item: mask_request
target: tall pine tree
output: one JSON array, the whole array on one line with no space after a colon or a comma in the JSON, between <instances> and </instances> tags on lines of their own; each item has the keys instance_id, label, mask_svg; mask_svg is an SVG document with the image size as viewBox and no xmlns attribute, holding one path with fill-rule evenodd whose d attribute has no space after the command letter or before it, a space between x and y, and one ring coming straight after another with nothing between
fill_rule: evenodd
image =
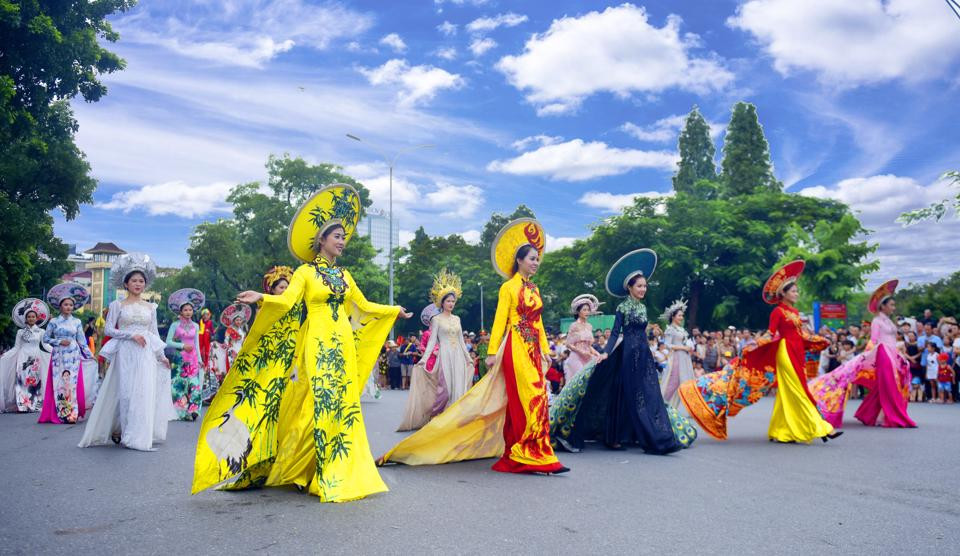
<instances>
[{"instance_id":1,"label":"tall pine tree","mask_svg":"<svg viewBox=\"0 0 960 556\"><path fill-rule=\"evenodd\" d=\"M770 158L769 147L758 119L756 108L752 103L738 102L733 109L731 119L726 132L723 149L723 159L721 165L721 176L724 187L724 197L735 197L763 191L782 191L782 185L774 176Z\"/></svg>"},{"instance_id":2,"label":"tall pine tree","mask_svg":"<svg viewBox=\"0 0 960 556\"><path fill-rule=\"evenodd\" d=\"M676 192L694 193L694 184L701 180L715 180L717 176L714 161L715 147L711 138L709 125L700 113L698 107L694 106L686 119L684 127L679 137L679 149L680 159L677 172L673 179L673 187Z\"/></svg>"}]
</instances>

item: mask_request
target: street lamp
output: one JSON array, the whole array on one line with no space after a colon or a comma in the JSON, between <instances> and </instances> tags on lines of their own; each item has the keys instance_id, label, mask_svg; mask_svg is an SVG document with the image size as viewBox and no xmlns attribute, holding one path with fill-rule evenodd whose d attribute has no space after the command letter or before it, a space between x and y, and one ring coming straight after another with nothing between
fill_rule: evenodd
<instances>
[{"instance_id":1,"label":"street lamp","mask_svg":"<svg viewBox=\"0 0 960 556\"><path fill-rule=\"evenodd\" d=\"M484 323L484 318L483 295L483 289L482 282L478 282L477 284L480 290L480 313L481 325L480 330L483 331L485 330Z\"/></svg>"},{"instance_id":2,"label":"street lamp","mask_svg":"<svg viewBox=\"0 0 960 556\"><path fill-rule=\"evenodd\" d=\"M394 279L393 234L393 199L392 190L393 172L396 161L400 156L418 149L427 148L433 148L433 145L427 144L416 145L396 152L392 158L386 155L380 150L373 145L352 134L346 134L347 138L366 144L369 148L381 157L388 166L389 170L389 180L388 241L389 304L394 305ZM391 340L393 337L393 332L391 329Z\"/></svg>"}]
</instances>

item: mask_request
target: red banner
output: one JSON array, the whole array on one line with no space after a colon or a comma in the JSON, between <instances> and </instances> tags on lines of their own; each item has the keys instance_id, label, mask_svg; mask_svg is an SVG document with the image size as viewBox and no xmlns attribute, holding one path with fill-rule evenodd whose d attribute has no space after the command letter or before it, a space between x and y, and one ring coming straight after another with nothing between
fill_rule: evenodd
<instances>
[{"instance_id":1,"label":"red banner","mask_svg":"<svg viewBox=\"0 0 960 556\"><path fill-rule=\"evenodd\" d=\"M820 317L825 320L829 319L846 320L847 316L847 309L845 304L841 303L820 303Z\"/></svg>"}]
</instances>

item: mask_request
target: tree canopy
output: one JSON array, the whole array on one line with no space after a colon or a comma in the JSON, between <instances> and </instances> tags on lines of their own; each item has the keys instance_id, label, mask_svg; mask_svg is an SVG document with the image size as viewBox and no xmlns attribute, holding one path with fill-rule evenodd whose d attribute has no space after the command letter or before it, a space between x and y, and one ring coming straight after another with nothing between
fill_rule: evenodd
<instances>
[{"instance_id":1,"label":"tree canopy","mask_svg":"<svg viewBox=\"0 0 960 556\"><path fill-rule=\"evenodd\" d=\"M78 127L68 101L79 94L87 102L96 102L106 93L106 88L99 80L100 75L124 69L124 60L100 45L100 40L114 42L119 38L106 19L111 15L129 9L135 2L122 0L74 1L33 0L16 2L0 0L0 146L0 236L0 331L11 327L10 309L21 297L40 294L70 270L66 246L54 236L51 210L60 209L68 220L76 217L82 204L92 202L96 181L89 175L90 166L73 140Z\"/></svg>"}]
</instances>

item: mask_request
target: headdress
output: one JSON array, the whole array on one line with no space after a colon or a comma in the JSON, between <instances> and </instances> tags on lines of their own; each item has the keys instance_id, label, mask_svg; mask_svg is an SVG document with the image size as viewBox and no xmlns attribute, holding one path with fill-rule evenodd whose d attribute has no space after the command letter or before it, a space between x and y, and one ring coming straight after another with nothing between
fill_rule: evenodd
<instances>
[{"instance_id":1,"label":"headdress","mask_svg":"<svg viewBox=\"0 0 960 556\"><path fill-rule=\"evenodd\" d=\"M239 315L243 320L244 324L248 323L252 315L252 310L248 305L237 303L235 303L225 308L220 317L220 323L227 327L231 326L234 319Z\"/></svg>"},{"instance_id":2,"label":"headdress","mask_svg":"<svg viewBox=\"0 0 960 556\"><path fill-rule=\"evenodd\" d=\"M520 218L509 223L502 228L493 241L491 248L491 258L494 268L498 274L507 279L511 278L513 274L513 266L519 249L525 245L530 245L534 247L542 258L545 250L546 234L539 222L531 218Z\"/></svg>"},{"instance_id":3,"label":"headdress","mask_svg":"<svg viewBox=\"0 0 960 556\"><path fill-rule=\"evenodd\" d=\"M608 272L605 283L607 292L616 297L625 297L629 295L628 283L636 276L642 276L649 280L657 267L657 255L652 249L642 248L630 252L624 255L614 263Z\"/></svg>"},{"instance_id":4,"label":"headdress","mask_svg":"<svg viewBox=\"0 0 960 556\"><path fill-rule=\"evenodd\" d=\"M432 318L441 313L441 311L437 305L430 303L421 311L420 318L421 322L427 327L430 327L431 322Z\"/></svg>"},{"instance_id":5,"label":"headdress","mask_svg":"<svg viewBox=\"0 0 960 556\"><path fill-rule=\"evenodd\" d=\"M285 280L289 283L291 281L294 270L288 266L272 266L264 275L262 288L264 293L271 293L270 290L273 284L281 280Z\"/></svg>"},{"instance_id":6,"label":"headdress","mask_svg":"<svg viewBox=\"0 0 960 556\"><path fill-rule=\"evenodd\" d=\"M75 307L78 309L90 301L90 293L85 287L75 282L66 282L57 285L50 289L47 295L47 302L54 307L59 308L62 301L68 298L73 298Z\"/></svg>"},{"instance_id":7,"label":"headdress","mask_svg":"<svg viewBox=\"0 0 960 556\"><path fill-rule=\"evenodd\" d=\"M670 324L675 313L679 311L684 313L687 309L687 300L680 299L675 301L664 310L660 317L662 320Z\"/></svg>"},{"instance_id":8,"label":"headdress","mask_svg":"<svg viewBox=\"0 0 960 556\"><path fill-rule=\"evenodd\" d=\"M183 288L172 293L168 298L167 306L173 313L179 313L183 305L188 303L193 306L194 311L198 312L205 306L205 295L199 290L192 288Z\"/></svg>"},{"instance_id":9,"label":"headdress","mask_svg":"<svg viewBox=\"0 0 960 556\"><path fill-rule=\"evenodd\" d=\"M343 227L347 242L352 237L360 217L361 209L360 196L352 186L344 184L335 184L326 187L317 192L298 209L291 222L288 234L288 248L295 257L304 262L311 262L317 257L317 237L332 226L338 224Z\"/></svg>"},{"instance_id":10,"label":"headdress","mask_svg":"<svg viewBox=\"0 0 960 556\"><path fill-rule=\"evenodd\" d=\"M16 304L12 311L12 318L15 324L20 328L26 328L26 314L31 311L35 312L37 319L36 325L41 326L45 325L50 317L50 311L48 305L41 300L34 298L25 298Z\"/></svg>"},{"instance_id":11,"label":"headdress","mask_svg":"<svg viewBox=\"0 0 960 556\"><path fill-rule=\"evenodd\" d=\"M868 304L868 309L870 313L877 314L879 311L882 304L889 299L892 298L898 286L899 281L895 279L883 284L872 294Z\"/></svg>"},{"instance_id":12,"label":"headdress","mask_svg":"<svg viewBox=\"0 0 960 556\"><path fill-rule=\"evenodd\" d=\"M430 296L434 304L438 307L442 307L442 301L448 294L453 294L457 301L462 296L461 281L460 277L444 268L435 276L432 287L430 291Z\"/></svg>"},{"instance_id":13,"label":"headdress","mask_svg":"<svg viewBox=\"0 0 960 556\"><path fill-rule=\"evenodd\" d=\"M591 294L580 294L574 298L570 305L571 313L577 315L579 307L584 304L589 304L589 309L591 314L596 314L601 304L595 296Z\"/></svg>"},{"instance_id":14,"label":"headdress","mask_svg":"<svg viewBox=\"0 0 960 556\"><path fill-rule=\"evenodd\" d=\"M156 278L156 265L150 256L139 252L133 252L120 255L113 263L110 272L110 277L111 285L116 289L123 289L125 280L132 272L138 271L142 273L148 286Z\"/></svg>"},{"instance_id":15,"label":"headdress","mask_svg":"<svg viewBox=\"0 0 960 556\"><path fill-rule=\"evenodd\" d=\"M769 277L764 286L762 292L763 299L766 303L774 305L778 304L786 287L797 282L802 274L806 263L802 260L797 260L787 264L780 268Z\"/></svg>"}]
</instances>

